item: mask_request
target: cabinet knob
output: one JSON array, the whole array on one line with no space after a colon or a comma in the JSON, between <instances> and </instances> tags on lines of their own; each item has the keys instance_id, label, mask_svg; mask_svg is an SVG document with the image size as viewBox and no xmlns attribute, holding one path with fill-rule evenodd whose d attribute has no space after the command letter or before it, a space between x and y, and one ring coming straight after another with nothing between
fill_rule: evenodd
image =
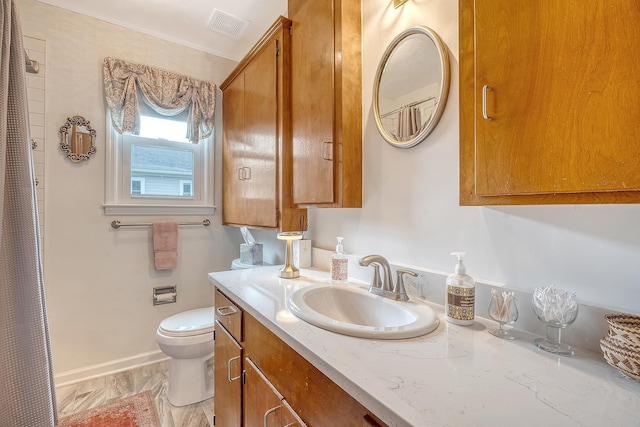
<instances>
[{"instance_id":1,"label":"cabinet knob","mask_svg":"<svg viewBox=\"0 0 640 427\"><path fill-rule=\"evenodd\" d=\"M487 111L487 92L493 90L492 86L484 85L482 89L482 114L484 119L488 121L492 121L492 117L489 117Z\"/></svg>"},{"instance_id":2,"label":"cabinet knob","mask_svg":"<svg viewBox=\"0 0 640 427\"><path fill-rule=\"evenodd\" d=\"M240 167L242 168L238 168L238 179L241 180L247 180L251 179L251 168L247 167Z\"/></svg>"}]
</instances>

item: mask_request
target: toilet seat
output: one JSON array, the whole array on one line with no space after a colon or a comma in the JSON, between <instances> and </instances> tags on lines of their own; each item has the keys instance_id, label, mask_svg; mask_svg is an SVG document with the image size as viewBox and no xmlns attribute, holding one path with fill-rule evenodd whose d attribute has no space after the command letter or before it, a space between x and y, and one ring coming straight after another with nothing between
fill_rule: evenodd
<instances>
[{"instance_id":1,"label":"toilet seat","mask_svg":"<svg viewBox=\"0 0 640 427\"><path fill-rule=\"evenodd\" d=\"M170 337L186 337L205 334L213 332L214 328L214 312L213 307L207 307L205 308L190 310L176 314L165 319L160 324L158 330L161 334Z\"/></svg>"}]
</instances>

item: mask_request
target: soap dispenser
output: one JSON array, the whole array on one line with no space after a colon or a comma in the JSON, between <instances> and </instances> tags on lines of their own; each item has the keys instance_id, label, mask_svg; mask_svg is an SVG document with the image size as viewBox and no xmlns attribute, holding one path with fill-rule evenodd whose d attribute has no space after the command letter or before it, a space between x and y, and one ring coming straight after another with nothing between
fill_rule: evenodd
<instances>
[{"instance_id":1,"label":"soap dispenser","mask_svg":"<svg viewBox=\"0 0 640 427\"><path fill-rule=\"evenodd\" d=\"M445 318L448 322L460 325L472 325L474 321L475 291L475 282L470 276L466 274L466 269L463 263L464 252L454 252L450 254L457 257L458 261L455 267L455 273L448 276L446 282Z\"/></svg>"},{"instance_id":2,"label":"soap dispenser","mask_svg":"<svg viewBox=\"0 0 640 427\"><path fill-rule=\"evenodd\" d=\"M336 251L332 254L331 265L331 282L341 283L346 282L348 277L348 259L344 253L342 243L344 237L337 237L337 242Z\"/></svg>"}]
</instances>

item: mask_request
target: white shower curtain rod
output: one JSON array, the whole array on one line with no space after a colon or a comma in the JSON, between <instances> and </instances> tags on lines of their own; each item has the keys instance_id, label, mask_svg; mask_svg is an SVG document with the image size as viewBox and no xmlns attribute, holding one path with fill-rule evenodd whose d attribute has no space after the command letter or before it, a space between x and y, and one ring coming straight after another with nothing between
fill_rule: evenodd
<instances>
[{"instance_id":1,"label":"white shower curtain rod","mask_svg":"<svg viewBox=\"0 0 640 427\"><path fill-rule=\"evenodd\" d=\"M434 96L410 103L394 110L393 110L381 115L381 118L384 118L395 113L397 113L404 108L406 108L414 106L431 100L435 100L436 98L437 97Z\"/></svg>"}]
</instances>

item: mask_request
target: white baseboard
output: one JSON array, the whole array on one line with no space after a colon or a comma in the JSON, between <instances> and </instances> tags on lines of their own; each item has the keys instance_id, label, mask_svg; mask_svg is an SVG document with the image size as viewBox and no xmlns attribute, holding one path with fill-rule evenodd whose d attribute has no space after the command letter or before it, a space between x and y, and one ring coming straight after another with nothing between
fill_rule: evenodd
<instances>
[{"instance_id":1,"label":"white baseboard","mask_svg":"<svg viewBox=\"0 0 640 427\"><path fill-rule=\"evenodd\" d=\"M170 359L160 350L144 353L129 357L110 361L77 369L62 372L54 375L56 387L60 387L91 379L144 366L164 361Z\"/></svg>"}]
</instances>

